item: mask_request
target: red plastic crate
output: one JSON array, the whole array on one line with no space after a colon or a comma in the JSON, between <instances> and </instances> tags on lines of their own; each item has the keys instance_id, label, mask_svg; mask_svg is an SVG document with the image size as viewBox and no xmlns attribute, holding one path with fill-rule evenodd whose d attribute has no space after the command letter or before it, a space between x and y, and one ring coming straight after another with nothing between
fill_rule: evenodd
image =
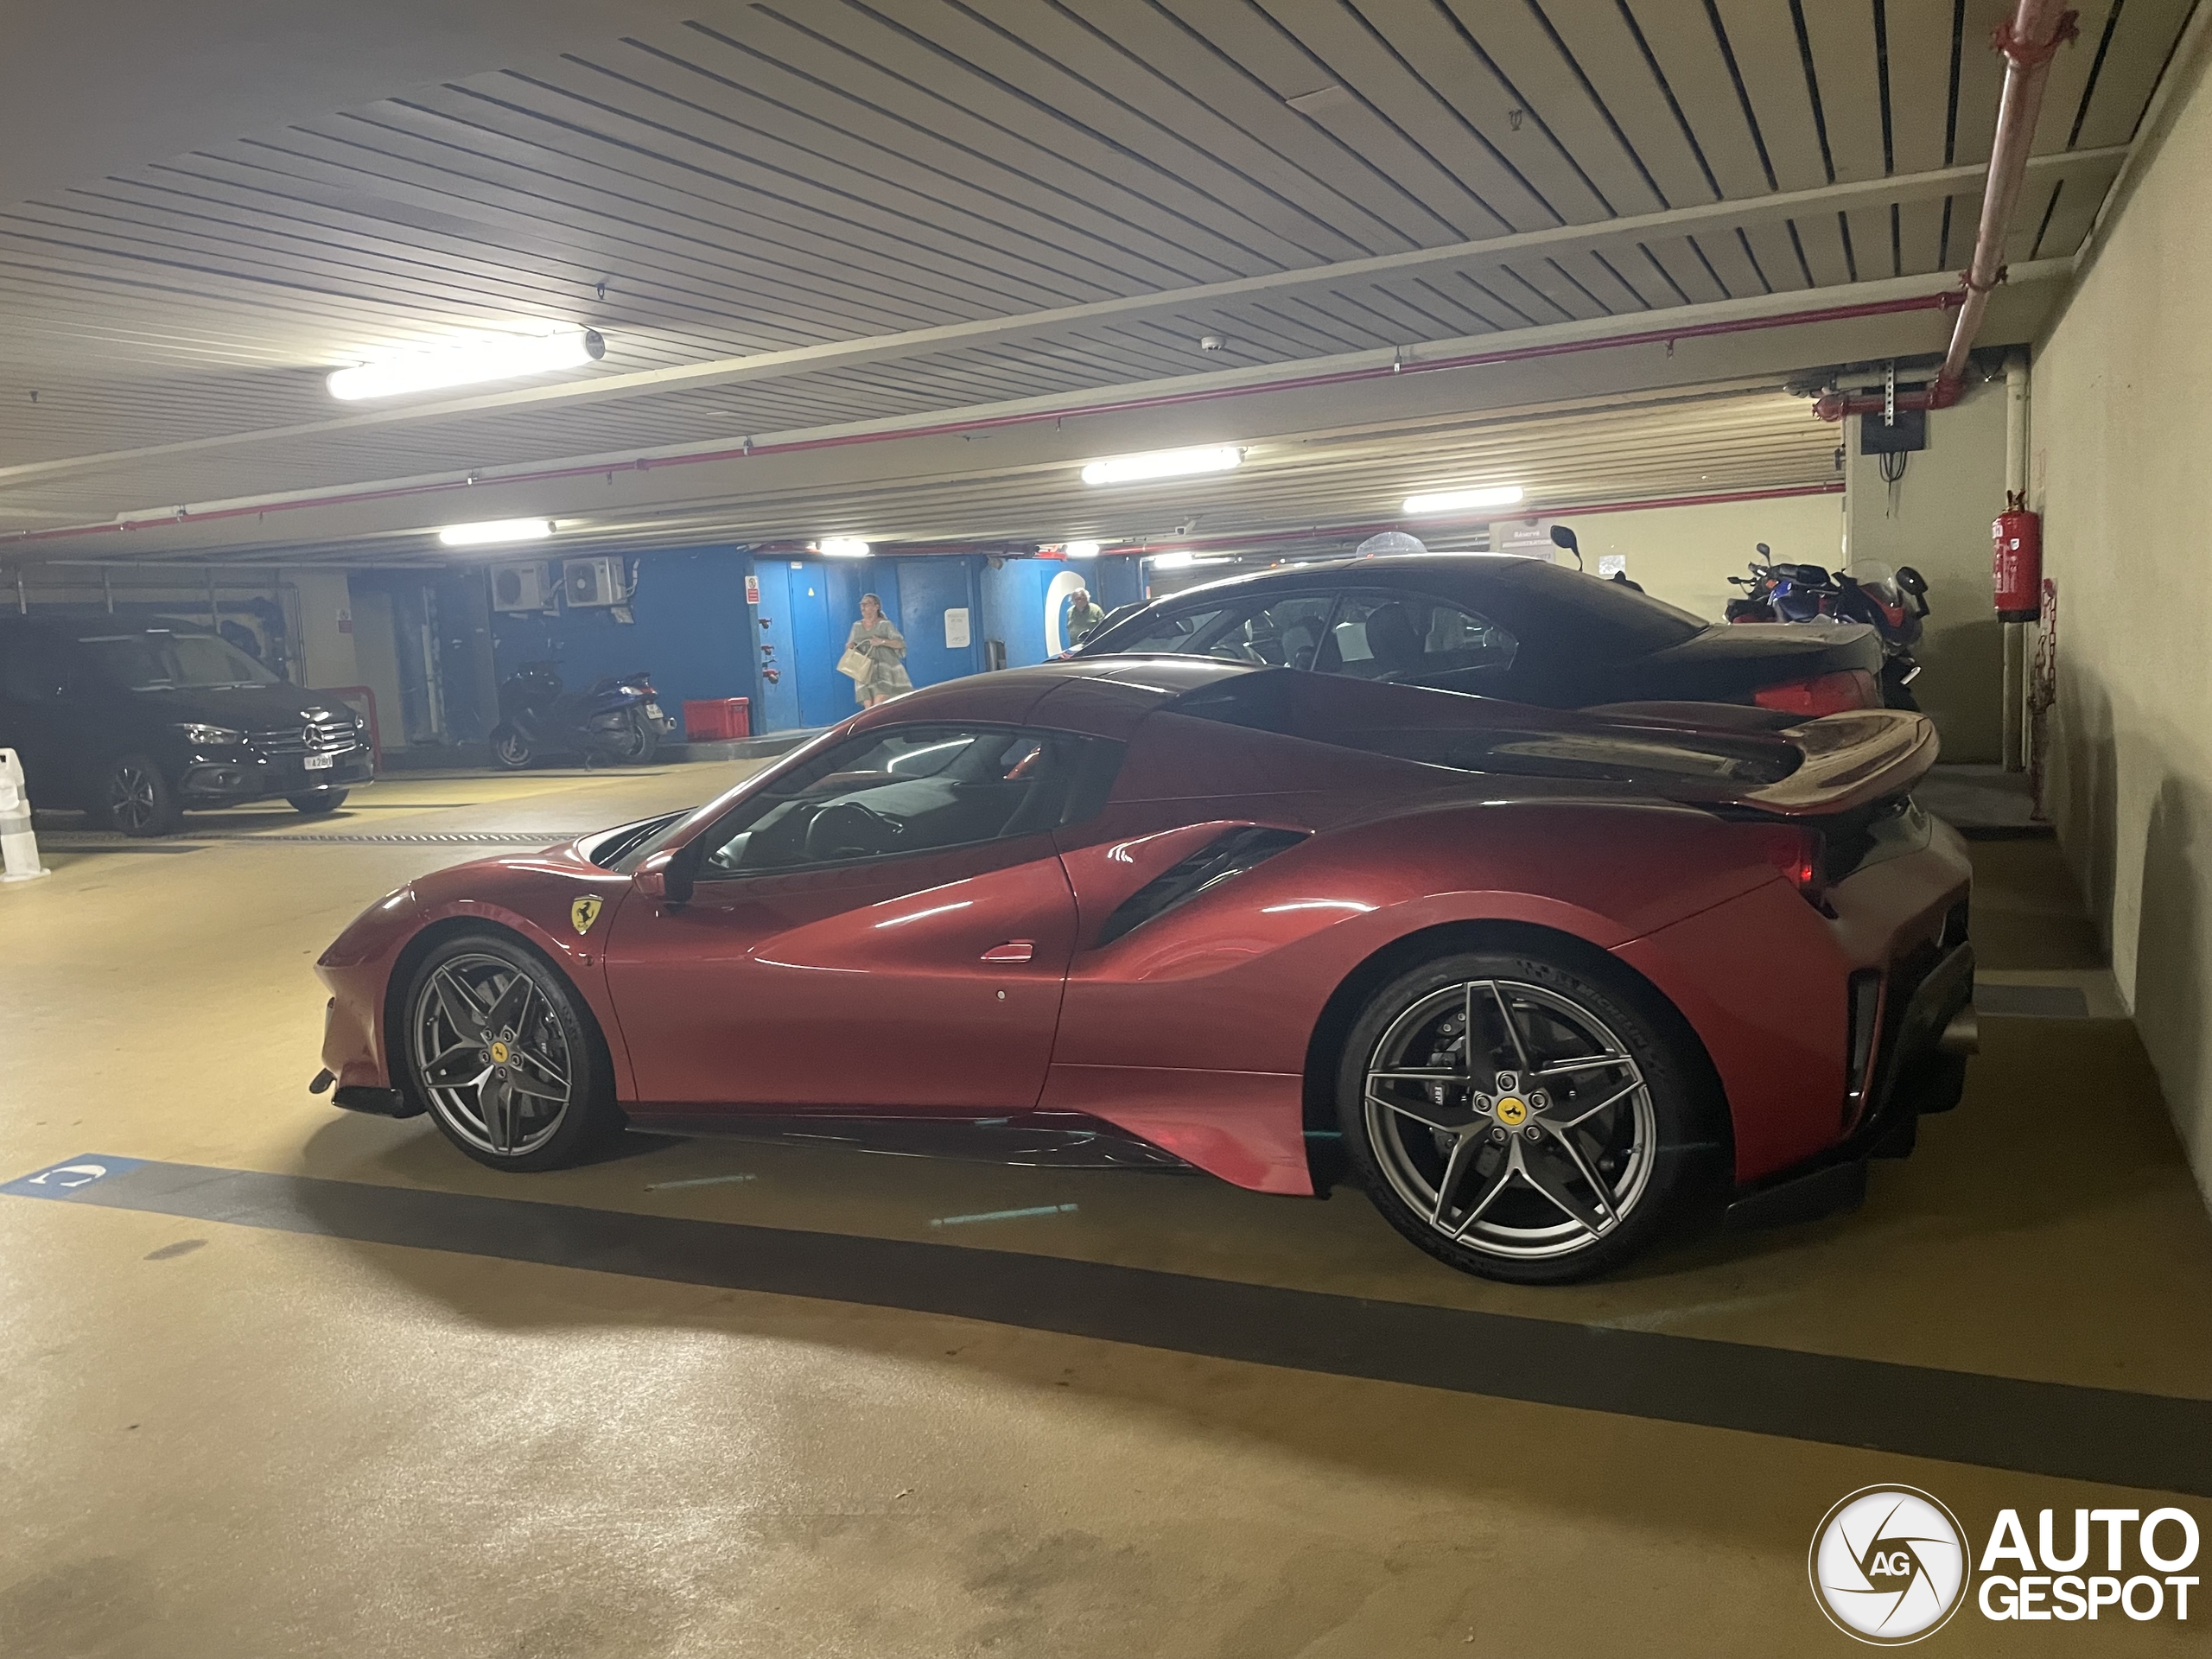
<instances>
[{"instance_id":1,"label":"red plastic crate","mask_svg":"<svg viewBox=\"0 0 2212 1659\"><path fill-rule=\"evenodd\" d=\"M694 742L721 741L746 738L750 736L749 699L744 697L686 701L682 705L686 741Z\"/></svg>"}]
</instances>

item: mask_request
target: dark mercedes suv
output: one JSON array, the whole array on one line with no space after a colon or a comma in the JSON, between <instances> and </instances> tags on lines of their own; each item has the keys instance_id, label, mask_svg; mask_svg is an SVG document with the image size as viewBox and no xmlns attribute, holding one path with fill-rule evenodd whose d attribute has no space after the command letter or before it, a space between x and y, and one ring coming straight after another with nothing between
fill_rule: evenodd
<instances>
[{"instance_id":1,"label":"dark mercedes suv","mask_svg":"<svg viewBox=\"0 0 2212 1659\"><path fill-rule=\"evenodd\" d=\"M182 810L283 798L304 814L329 813L373 776L372 757L359 718L336 700L294 687L219 635L188 622L91 613L0 616L0 747L18 751L33 804L41 808L78 808L127 836L151 836L173 831Z\"/></svg>"}]
</instances>

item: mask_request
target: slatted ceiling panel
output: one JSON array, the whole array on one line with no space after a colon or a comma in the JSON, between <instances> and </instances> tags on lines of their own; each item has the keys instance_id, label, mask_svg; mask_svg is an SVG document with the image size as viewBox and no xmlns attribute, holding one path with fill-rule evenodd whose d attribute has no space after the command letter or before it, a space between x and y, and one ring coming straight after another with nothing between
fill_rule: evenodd
<instances>
[{"instance_id":1,"label":"slatted ceiling panel","mask_svg":"<svg viewBox=\"0 0 2212 1659\"><path fill-rule=\"evenodd\" d=\"M1638 285L1643 291L1654 293L1655 303L1664 304L1661 293L1681 303L1708 303L1729 297L1728 291L1692 238L1679 237L1650 237L1638 244L1638 253L1653 281Z\"/></svg>"},{"instance_id":2,"label":"slatted ceiling panel","mask_svg":"<svg viewBox=\"0 0 2212 1659\"><path fill-rule=\"evenodd\" d=\"M888 254L911 248L931 250L955 261L977 262L1033 274L1040 287L1070 302L1194 280L1190 274L1015 210L988 215L971 207L972 192L950 188L887 156L879 179L812 155L765 133L717 127L717 117L682 106L658 106L630 86L582 90L563 83L573 66L562 65L547 78L508 74L498 87L504 103L550 119L587 124L601 136L633 145L650 145L696 168L745 175L769 194L810 208ZM1226 274L1214 266L1208 277Z\"/></svg>"},{"instance_id":3,"label":"slatted ceiling panel","mask_svg":"<svg viewBox=\"0 0 2212 1659\"><path fill-rule=\"evenodd\" d=\"M1384 0L1363 0L1356 15L1422 83L1563 223L1586 223L1643 207L1618 207L1563 143L1554 118L1590 118L1594 112L1586 93L1574 83L1523 8L1496 8L1484 31L1515 48L1533 80L1525 84L1503 68L1490 41L1472 35L1450 10L1441 5L1406 6ZM1656 200L1630 169L1622 168L1629 179L1618 199L1656 207ZM1607 151L1591 146L1601 168L1619 158L1617 143ZM1530 41L1538 43L1541 57L1528 50Z\"/></svg>"},{"instance_id":4,"label":"slatted ceiling panel","mask_svg":"<svg viewBox=\"0 0 2212 1659\"><path fill-rule=\"evenodd\" d=\"M2132 140L2158 80L2197 0L2124 0L2094 86L2087 89L2085 106L2076 111L2081 124L2073 148L2088 148L2125 143ZM2094 42L2085 41L2083 44L2094 51Z\"/></svg>"},{"instance_id":5,"label":"slatted ceiling panel","mask_svg":"<svg viewBox=\"0 0 2212 1659\"><path fill-rule=\"evenodd\" d=\"M1999 23L2008 20L2014 9L2014 0L1954 0L1961 6L1955 111L1951 159L1962 162L1983 159L1990 154L2005 67L2005 60L1991 45L1993 32ZM1971 247L1971 227L1963 244L1954 236L1954 247ZM1954 254L1955 262L1963 263L1963 255Z\"/></svg>"},{"instance_id":6,"label":"slatted ceiling panel","mask_svg":"<svg viewBox=\"0 0 2212 1659\"><path fill-rule=\"evenodd\" d=\"M2119 170L2117 164L2067 180L2044 220L2036 257L2066 257L2076 251L2088 234Z\"/></svg>"},{"instance_id":7,"label":"slatted ceiling panel","mask_svg":"<svg viewBox=\"0 0 2212 1659\"><path fill-rule=\"evenodd\" d=\"M1631 14L1614 7L1554 7L1529 16L1592 106L1586 114L1570 103L1546 118L1574 135L1563 139L1607 188L1619 213L1642 211L1624 205L1633 196L1614 194L1614 172L1592 158L1616 147L1641 184L1666 207L1680 207L1713 200L1717 194L1661 73L1653 67ZM1521 19L1481 0L1447 0L1464 23L1499 43L1508 71L1521 79L1519 50L1505 45ZM1532 60L1542 60L1531 45L1523 48Z\"/></svg>"},{"instance_id":8,"label":"slatted ceiling panel","mask_svg":"<svg viewBox=\"0 0 2212 1659\"><path fill-rule=\"evenodd\" d=\"M1029 245L1046 240L1071 260L1095 264L1129 285L1162 287L1257 274L1301 257L1300 251L1257 226L1233 226L1242 235L1227 235L1188 210L1171 218L1107 175L1090 173L1052 189L990 155L950 144L918 123L893 119L859 99L827 99L824 89L791 85L785 99L771 99L748 82L764 78L762 66L707 37L696 36L686 47L720 56L741 80L637 41L619 65L566 59L546 79L583 96L636 107L624 94L636 92L655 99L639 112L647 120L666 121L705 142L726 143L850 191L880 191L886 185L952 218L946 222L987 226L991 245L1029 257ZM611 86L578 81L578 67L611 80Z\"/></svg>"},{"instance_id":9,"label":"slatted ceiling panel","mask_svg":"<svg viewBox=\"0 0 2212 1659\"><path fill-rule=\"evenodd\" d=\"M2045 84L2044 97L2031 149L2037 154L2065 149L2089 85L2100 47L2108 26L2116 26L2115 10L2125 15L2128 0L2069 0L2069 7L2077 16L2078 38L2070 45L2062 47L2052 57Z\"/></svg>"},{"instance_id":10,"label":"slatted ceiling panel","mask_svg":"<svg viewBox=\"0 0 2212 1659\"><path fill-rule=\"evenodd\" d=\"M1641 34L1696 148L1725 199L1751 198L1768 194L1772 188L1720 43L1698 0L1622 0L1638 23ZM1686 198L1679 206L1709 198L1709 194ZM1564 16L1580 9L1560 8Z\"/></svg>"},{"instance_id":11,"label":"slatted ceiling panel","mask_svg":"<svg viewBox=\"0 0 2212 1659\"><path fill-rule=\"evenodd\" d=\"M854 270L887 277L901 270L913 270L923 285L985 297L992 309L1014 311L1071 303L1102 292L1095 279L1069 280L1026 262L985 258L970 242L895 213L843 200L721 156L672 155L578 125L544 118L512 97L493 98L477 87L445 87L423 93L423 108L463 113L521 145L539 143L590 168L603 168L618 180L626 174L690 192L755 222L763 242L833 270Z\"/></svg>"},{"instance_id":12,"label":"slatted ceiling panel","mask_svg":"<svg viewBox=\"0 0 2212 1659\"><path fill-rule=\"evenodd\" d=\"M1738 298L1758 296L1771 291L1755 263L1745 238L1733 231L1717 231L1708 234L1681 238L1695 267L1722 289L1724 297ZM1694 296L1696 292L1678 258L1668 257L1667 268Z\"/></svg>"},{"instance_id":13,"label":"slatted ceiling panel","mask_svg":"<svg viewBox=\"0 0 2212 1659\"><path fill-rule=\"evenodd\" d=\"M1182 185L1193 197L1188 212L1208 219L1230 212L1278 238L1292 252L1275 256L1287 264L1343 260L1366 253L1367 216L1306 178L1213 109L1176 86L1159 68L1160 53L1173 54L1175 25L1143 0L1086 6L1039 7L1031 0L981 0L969 10L999 34L1020 40L1036 61L1017 65L1014 82L1124 153L1149 161L1155 178ZM1052 79L1039 83L1035 64L1043 64ZM1160 50L1144 49L1149 36Z\"/></svg>"},{"instance_id":14,"label":"slatted ceiling panel","mask_svg":"<svg viewBox=\"0 0 2212 1659\"><path fill-rule=\"evenodd\" d=\"M1571 221L1659 211L1668 204L1551 27L1535 8L1447 0L1437 7L1368 6L1367 14L1396 44L1401 29L1428 30L1445 26L1471 44L1476 60L1494 75L1504 103L1496 106L1484 130L1493 144ZM1456 75L1427 73L1427 54L1407 54L1436 86L1473 119ZM1527 112L1516 129L1510 112L1516 106ZM1590 200L1588 213L1573 210L1584 194Z\"/></svg>"},{"instance_id":15,"label":"slatted ceiling panel","mask_svg":"<svg viewBox=\"0 0 2212 1659\"><path fill-rule=\"evenodd\" d=\"M1877 48L1873 0L1832 0L1801 9L1827 142L1827 154L1836 181L1846 182L1881 178L1888 170L1883 119L1883 63ZM1845 216L1856 275L1864 281L1899 275L1887 205L1852 210Z\"/></svg>"},{"instance_id":16,"label":"slatted ceiling panel","mask_svg":"<svg viewBox=\"0 0 2212 1659\"><path fill-rule=\"evenodd\" d=\"M1738 251L1745 254L1761 288L1751 291L1783 292L1802 290L1812 284L1799 244L1788 225L1769 223L1739 229L1733 239Z\"/></svg>"},{"instance_id":17,"label":"slatted ceiling panel","mask_svg":"<svg viewBox=\"0 0 2212 1659\"><path fill-rule=\"evenodd\" d=\"M1435 177L1435 169L1356 95L1338 99L1338 113L1301 114L1285 100L1337 86L1337 78L1249 0L1160 0L1192 35L1211 48L1224 93L1235 90L1236 119L1298 165L1368 205L1409 245L1426 245L1497 233L1504 226L1463 190ZM1462 220L1484 225L1483 230L1463 230Z\"/></svg>"},{"instance_id":18,"label":"slatted ceiling panel","mask_svg":"<svg viewBox=\"0 0 2212 1659\"><path fill-rule=\"evenodd\" d=\"M1255 188L1323 220L1365 253L1402 251L1415 242L1393 221L1392 210L1402 205L1393 190L1376 201L1378 175L1365 162L1346 152L1191 24L1177 0L1063 0L1061 8L1122 55L1141 59L1147 75L1133 82L1121 76L1102 83L1115 97L1168 131L1184 132ZM1007 26L1020 26L1040 11L1027 0L990 0L995 16L1016 11Z\"/></svg>"},{"instance_id":19,"label":"slatted ceiling panel","mask_svg":"<svg viewBox=\"0 0 2212 1659\"><path fill-rule=\"evenodd\" d=\"M1402 27L1395 41L1383 32L1383 19L1395 13L1403 24L1416 14L1404 6L1377 5L1372 19L1341 0L1259 0L1264 10L1332 71L1338 84L1357 94L1387 121L1430 167L1473 195L1503 225L1517 231L1597 218L1601 210L1580 181L1563 170L1557 184L1573 192L1563 203L1547 199L1522 172L1507 164L1484 129L1491 123L1510 130L1504 111L1511 105L1486 65L1433 12L1422 14L1428 28ZM1448 82L1482 110L1474 115L1437 89Z\"/></svg>"}]
</instances>

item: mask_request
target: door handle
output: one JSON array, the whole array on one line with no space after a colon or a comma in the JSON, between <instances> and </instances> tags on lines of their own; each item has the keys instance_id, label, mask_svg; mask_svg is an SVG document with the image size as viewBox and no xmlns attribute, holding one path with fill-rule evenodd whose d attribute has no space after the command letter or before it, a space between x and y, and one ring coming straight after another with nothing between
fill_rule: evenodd
<instances>
[{"instance_id":1,"label":"door handle","mask_svg":"<svg viewBox=\"0 0 2212 1659\"><path fill-rule=\"evenodd\" d=\"M1027 963L1033 959L1035 949L1034 941L1016 940L1002 944L984 952L981 959L987 963Z\"/></svg>"}]
</instances>

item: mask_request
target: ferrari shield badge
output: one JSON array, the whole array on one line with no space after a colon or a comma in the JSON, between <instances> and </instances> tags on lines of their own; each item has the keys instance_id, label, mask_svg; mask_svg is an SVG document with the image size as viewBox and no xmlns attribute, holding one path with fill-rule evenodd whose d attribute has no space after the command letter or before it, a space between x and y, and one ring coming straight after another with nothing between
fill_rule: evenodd
<instances>
[{"instance_id":1,"label":"ferrari shield badge","mask_svg":"<svg viewBox=\"0 0 2212 1659\"><path fill-rule=\"evenodd\" d=\"M571 907L571 921L575 931L581 937L589 932L602 908L602 900L595 896L585 896L574 899Z\"/></svg>"}]
</instances>

